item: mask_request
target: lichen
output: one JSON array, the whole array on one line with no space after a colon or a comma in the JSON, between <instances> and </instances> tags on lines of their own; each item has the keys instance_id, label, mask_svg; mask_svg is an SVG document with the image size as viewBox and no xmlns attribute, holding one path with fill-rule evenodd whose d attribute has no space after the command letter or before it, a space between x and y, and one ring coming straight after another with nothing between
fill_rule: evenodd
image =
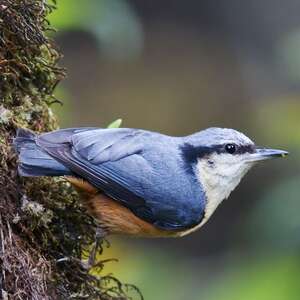
<instances>
[{"instance_id":1,"label":"lichen","mask_svg":"<svg viewBox=\"0 0 300 300\"><path fill-rule=\"evenodd\" d=\"M45 33L51 29L46 17L53 10L56 3L42 0L0 0L0 187L1 191L0 204L0 298L7 299L116 299L129 299L128 291L132 290L141 298L140 293L134 286L123 284L111 275L105 275L103 268L105 261L97 261L95 266L98 276L92 275L91 267L83 262L83 253L89 251L94 239L97 225L94 219L88 215L81 204L77 192L62 178L43 178L23 179L17 175L17 156L11 146L17 127L25 127L38 132L53 130L59 128L50 106L58 101L53 94L56 86L65 76L65 70L57 65L61 55L53 43ZM102 244L98 250L102 251Z\"/></svg>"}]
</instances>

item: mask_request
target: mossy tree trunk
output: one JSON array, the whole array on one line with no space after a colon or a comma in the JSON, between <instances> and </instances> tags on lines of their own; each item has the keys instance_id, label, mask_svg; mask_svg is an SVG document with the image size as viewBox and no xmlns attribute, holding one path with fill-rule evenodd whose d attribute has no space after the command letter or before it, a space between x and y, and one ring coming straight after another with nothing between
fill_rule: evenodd
<instances>
[{"instance_id":1,"label":"mossy tree trunk","mask_svg":"<svg viewBox=\"0 0 300 300\"><path fill-rule=\"evenodd\" d=\"M42 0L0 0L0 269L0 299L127 299L127 290L134 287L122 284L116 279L110 276L93 276L89 274L89 269L82 261L82 253L94 242L96 223L81 206L78 196L65 180L54 178L37 178L25 180L17 176L17 165L15 152L11 145L17 127L25 127L38 132L53 130L58 126L50 108L51 104L58 101L53 95L54 88L65 75L65 71L57 65L61 55L45 33L50 28L45 16L54 8L54 3ZM98 261L97 269L99 274L103 273L103 263Z\"/></svg>"}]
</instances>

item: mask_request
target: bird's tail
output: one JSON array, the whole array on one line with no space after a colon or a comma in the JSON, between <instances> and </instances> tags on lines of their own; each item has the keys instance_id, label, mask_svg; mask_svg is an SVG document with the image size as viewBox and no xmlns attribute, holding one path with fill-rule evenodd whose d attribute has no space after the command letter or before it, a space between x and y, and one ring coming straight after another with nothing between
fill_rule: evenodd
<instances>
[{"instance_id":1,"label":"bird's tail","mask_svg":"<svg viewBox=\"0 0 300 300\"><path fill-rule=\"evenodd\" d=\"M33 177L34 176L56 176L69 175L71 174L70 170L50 156L44 151L36 144L36 135L29 130L21 128L17 130L17 135L13 141L13 145L19 155L19 160L18 171L21 176Z\"/></svg>"}]
</instances>

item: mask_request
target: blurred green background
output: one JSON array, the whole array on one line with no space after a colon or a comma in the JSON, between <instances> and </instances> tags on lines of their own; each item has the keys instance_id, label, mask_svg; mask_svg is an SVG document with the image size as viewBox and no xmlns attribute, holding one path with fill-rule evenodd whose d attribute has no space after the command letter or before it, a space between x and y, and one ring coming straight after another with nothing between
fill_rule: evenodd
<instances>
[{"instance_id":1,"label":"blurred green background","mask_svg":"<svg viewBox=\"0 0 300 300\"><path fill-rule=\"evenodd\" d=\"M123 281L133 283L140 287L146 299L177 300L251 299L262 300L299 299L300 291L300 117L300 2L296 0L211 1L89 0L82 1L58 0L58 9L49 18L58 31L53 37L65 55L61 63L68 69L68 77L56 91L57 98L63 101L64 105L54 104L53 108L58 115L62 127L77 126L103 126L120 117L124 120L123 126L149 129L175 135L185 135L210 126L231 127L242 131L251 137L260 145L282 148L292 152L288 159L269 162L257 167L249 173L227 202L225 201L202 230L181 239L138 239L123 237L113 238L111 248L106 251L105 256L119 258L120 262L107 264L106 272L114 272Z\"/></svg>"}]
</instances>

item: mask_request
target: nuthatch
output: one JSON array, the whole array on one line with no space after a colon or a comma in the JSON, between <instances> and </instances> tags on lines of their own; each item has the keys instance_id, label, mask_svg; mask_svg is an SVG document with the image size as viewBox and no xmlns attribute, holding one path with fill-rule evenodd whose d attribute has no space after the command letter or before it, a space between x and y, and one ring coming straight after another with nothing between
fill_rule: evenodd
<instances>
[{"instance_id":1,"label":"nuthatch","mask_svg":"<svg viewBox=\"0 0 300 300\"><path fill-rule=\"evenodd\" d=\"M117 129L82 128L70 128L37 135L25 129L19 129L13 143L19 154L19 175L24 176L65 176L81 192L89 212L98 219L102 228L108 233L118 233L152 237L183 236L200 228L210 217L220 203L227 198L250 168L259 161L287 155L287 151L259 148L245 135L232 129L210 128L185 137L174 137L144 130L123 128Z\"/></svg>"}]
</instances>

